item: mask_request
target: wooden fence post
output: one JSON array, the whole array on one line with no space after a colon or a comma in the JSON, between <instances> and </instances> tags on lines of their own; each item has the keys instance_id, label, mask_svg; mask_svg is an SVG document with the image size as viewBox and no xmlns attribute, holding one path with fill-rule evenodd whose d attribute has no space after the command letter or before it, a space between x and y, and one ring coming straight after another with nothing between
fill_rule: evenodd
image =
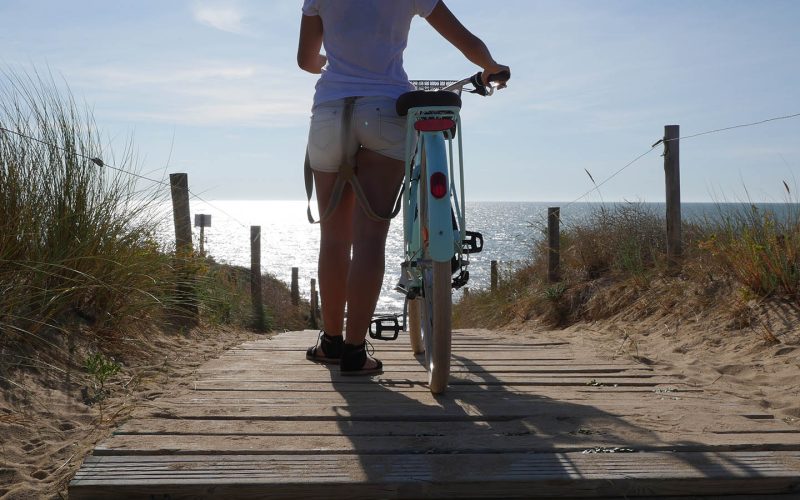
<instances>
[{"instance_id":1,"label":"wooden fence post","mask_svg":"<svg viewBox=\"0 0 800 500\"><path fill-rule=\"evenodd\" d=\"M310 300L311 304L310 311L310 318L311 326L314 330L318 328L317 313L317 300L316 279L311 279L311 289Z\"/></svg>"},{"instance_id":2,"label":"wooden fence post","mask_svg":"<svg viewBox=\"0 0 800 500\"><path fill-rule=\"evenodd\" d=\"M197 324L199 312L192 273L186 264L192 253L192 231L189 202L188 177L186 173L170 174L170 182L176 243L176 260L177 275L176 297L179 307L183 309L182 318L190 325Z\"/></svg>"},{"instance_id":3,"label":"wooden fence post","mask_svg":"<svg viewBox=\"0 0 800 500\"><path fill-rule=\"evenodd\" d=\"M678 272L680 268L680 260L682 253L681 214L680 180L679 143L680 132L679 125L666 125L664 135L664 163L666 191L666 220L667 242L667 263L669 272Z\"/></svg>"},{"instance_id":4,"label":"wooden fence post","mask_svg":"<svg viewBox=\"0 0 800 500\"><path fill-rule=\"evenodd\" d=\"M498 263L496 260L492 260L490 264L491 266L491 289L490 287L491 292L495 292L498 287Z\"/></svg>"},{"instance_id":5,"label":"wooden fence post","mask_svg":"<svg viewBox=\"0 0 800 500\"><path fill-rule=\"evenodd\" d=\"M292 267L291 290L291 300L293 305L298 307L300 298L299 291L299 267Z\"/></svg>"},{"instance_id":6,"label":"wooden fence post","mask_svg":"<svg viewBox=\"0 0 800 500\"><path fill-rule=\"evenodd\" d=\"M314 294L315 312L318 324L317 328L324 329L324 323L322 320L321 310L320 305L319 292L315 290Z\"/></svg>"},{"instance_id":7,"label":"wooden fence post","mask_svg":"<svg viewBox=\"0 0 800 500\"><path fill-rule=\"evenodd\" d=\"M261 226L250 226L251 253L251 271L250 275L251 295L251 299L253 311L253 322L254 328L258 331L266 331L266 324L264 312L262 290L261 255Z\"/></svg>"},{"instance_id":8,"label":"wooden fence post","mask_svg":"<svg viewBox=\"0 0 800 500\"><path fill-rule=\"evenodd\" d=\"M189 202L188 181L188 176L184 173L170 174L170 181L176 242L176 252L189 254L192 250L192 234Z\"/></svg>"},{"instance_id":9,"label":"wooden fence post","mask_svg":"<svg viewBox=\"0 0 800 500\"><path fill-rule=\"evenodd\" d=\"M560 281L560 207L548 207L548 281L552 283Z\"/></svg>"},{"instance_id":10,"label":"wooden fence post","mask_svg":"<svg viewBox=\"0 0 800 500\"><path fill-rule=\"evenodd\" d=\"M195 214L194 221L195 227L200 227L199 249L201 257L205 257L204 244L205 241L204 228L211 226L211 214Z\"/></svg>"}]
</instances>

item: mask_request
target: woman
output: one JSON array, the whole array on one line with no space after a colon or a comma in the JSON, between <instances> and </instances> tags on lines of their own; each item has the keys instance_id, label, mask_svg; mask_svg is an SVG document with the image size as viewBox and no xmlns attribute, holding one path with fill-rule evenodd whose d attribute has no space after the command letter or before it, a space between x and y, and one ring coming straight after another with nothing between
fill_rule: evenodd
<instances>
[{"instance_id":1,"label":"woman","mask_svg":"<svg viewBox=\"0 0 800 500\"><path fill-rule=\"evenodd\" d=\"M316 85L308 144L308 156L316 184L319 212L324 213L329 203L342 159L355 166L357 178L373 211L382 216L389 214L404 175L405 120L395 113L395 99L413 88L403 68L403 55L412 18L418 14L488 76L509 69L493 59L485 44L466 29L440 0L304 0L297 60L302 70L322 75ZM352 188L347 184L335 209L322 223L318 273L324 330L317 345L308 349L307 358L315 362L339 363L342 375L367 375L382 373L382 363L366 354L365 339L383 281L385 245L389 222L371 219L357 203ZM353 99L349 131L342 131L345 102ZM344 146L342 135L347 133L351 140ZM345 306L347 310L346 332L344 325ZM319 53L324 43L326 55Z\"/></svg>"}]
</instances>

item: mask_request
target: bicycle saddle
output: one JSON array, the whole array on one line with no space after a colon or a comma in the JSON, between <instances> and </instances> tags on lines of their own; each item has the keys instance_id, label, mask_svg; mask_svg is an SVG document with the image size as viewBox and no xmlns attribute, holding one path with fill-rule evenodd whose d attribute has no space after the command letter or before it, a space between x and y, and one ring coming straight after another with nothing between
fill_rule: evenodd
<instances>
[{"instance_id":1,"label":"bicycle saddle","mask_svg":"<svg viewBox=\"0 0 800 500\"><path fill-rule=\"evenodd\" d=\"M454 92L446 91L426 91L418 90L408 92L401 95L396 102L396 111L399 116L406 116L410 108L417 107L444 106L461 107L462 103L460 96Z\"/></svg>"}]
</instances>

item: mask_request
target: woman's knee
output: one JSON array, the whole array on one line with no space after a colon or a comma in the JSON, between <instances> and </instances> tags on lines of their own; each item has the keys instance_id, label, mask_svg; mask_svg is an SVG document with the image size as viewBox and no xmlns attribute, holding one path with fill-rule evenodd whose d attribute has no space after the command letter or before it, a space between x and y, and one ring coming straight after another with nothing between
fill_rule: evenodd
<instances>
[{"instance_id":1,"label":"woman's knee","mask_svg":"<svg viewBox=\"0 0 800 500\"><path fill-rule=\"evenodd\" d=\"M352 240L339 235L332 235L327 237L322 237L320 240L320 251L326 253L334 252L336 253L349 252L352 245Z\"/></svg>"},{"instance_id":2,"label":"woman's knee","mask_svg":"<svg viewBox=\"0 0 800 500\"><path fill-rule=\"evenodd\" d=\"M353 254L375 254L384 255L387 236L387 231L375 231L373 232L366 232L353 240Z\"/></svg>"}]
</instances>

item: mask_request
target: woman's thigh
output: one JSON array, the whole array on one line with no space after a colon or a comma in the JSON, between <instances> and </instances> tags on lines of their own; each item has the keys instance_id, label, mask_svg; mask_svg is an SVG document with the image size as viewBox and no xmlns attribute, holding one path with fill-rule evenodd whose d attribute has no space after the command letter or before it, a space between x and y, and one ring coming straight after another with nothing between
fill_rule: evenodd
<instances>
[{"instance_id":1,"label":"woman's thigh","mask_svg":"<svg viewBox=\"0 0 800 500\"><path fill-rule=\"evenodd\" d=\"M373 211L379 216L388 216L393 208L405 173L403 161L393 159L371 150L363 148L358 153L356 161L358 168L358 180Z\"/></svg>"}]
</instances>

